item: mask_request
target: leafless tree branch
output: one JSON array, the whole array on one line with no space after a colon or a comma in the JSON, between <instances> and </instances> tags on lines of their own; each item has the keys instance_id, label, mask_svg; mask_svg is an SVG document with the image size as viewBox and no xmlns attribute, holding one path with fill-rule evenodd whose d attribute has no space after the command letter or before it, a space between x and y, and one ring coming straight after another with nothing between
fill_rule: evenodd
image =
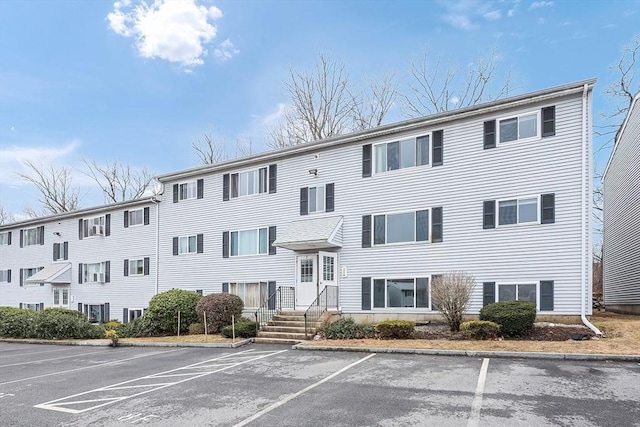
<instances>
[{"instance_id":1,"label":"leafless tree branch","mask_svg":"<svg viewBox=\"0 0 640 427\"><path fill-rule=\"evenodd\" d=\"M192 143L192 146L200 163L203 165L219 163L228 159L224 144L223 142L214 138L213 134L208 134L204 133L204 140L198 140Z\"/></svg>"},{"instance_id":2,"label":"leafless tree branch","mask_svg":"<svg viewBox=\"0 0 640 427\"><path fill-rule=\"evenodd\" d=\"M94 161L89 161L85 159L84 162L89 171L83 173L92 178L101 188L106 203L114 203L137 199L142 197L153 179L153 174L145 168L141 170L134 170L128 165L124 165L116 161L100 165Z\"/></svg>"},{"instance_id":3,"label":"leafless tree branch","mask_svg":"<svg viewBox=\"0 0 640 427\"><path fill-rule=\"evenodd\" d=\"M30 216L34 217L73 211L77 209L79 204L79 189L72 186L72 178L71 169L64 167L57 169L52 166L48 168L40 167L29 161L25 161L24 163L30 171L29 173L19 174L20 177L36 186L40 194L38 200L42 208L42 213L30 208L25 209L25 213Z\"/></svg>"},{"instance_id":4,"label":"leafless tree branch","mask_svg":"<svg viewBox=\"0 0 640 427\"><path fill-rule=\"evenodd\" d=\"M15 221L12 213L4 208L4 206L0 205L0 225L7 224Z\"/></svg>"}]
</instances>

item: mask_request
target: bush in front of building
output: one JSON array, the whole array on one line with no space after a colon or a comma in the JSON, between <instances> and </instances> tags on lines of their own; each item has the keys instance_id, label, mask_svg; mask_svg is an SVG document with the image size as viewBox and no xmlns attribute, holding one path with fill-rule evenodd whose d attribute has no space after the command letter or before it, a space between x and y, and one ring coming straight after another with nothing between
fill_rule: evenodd
<instances>
[{"instance_id":1,"label":"bush in front of building","mask_svg":"<svg viewBox=\"0 0 640 427\"><path fill-rule=\"evenodd\" d=\"M495 322L500 326L500 330L503 335L513 337L523 336L532 330L536 316L536 308L535 303L522 301L503 301L487 305L480 310L480 320Z\"/></svg>"},{"instance_id":2,"label":"bush in front of building","mask_svg":"<svg viewBox=\"0 0 640 427\"><path fill-rule=\"evenodd\" d=\"M241 318L244 304L241 298L236 295L225 293L213 293L205 296L201 298L197 305L196 310L199 321L205 323L205 316L206 318L207 329L208 333L219 333L224 327L233 323L233 319L237 319Z\"/></svg>"},{"instance_id":3,"label":"bush in front of building","mask_svg":"<svg viewBox=\"0 0 640 427\"><path fill-rule=\"evenodd\" d=\"M460 325L460 330L465 336L473 339L480 340L496 338L500 331L500 325L494 322L482 320L466 321Z\"/></svg>"},{"instance_id":4,"label":"bush in front of building","mask_svg":"<svg viewBox=\"0 0 640 427\"><path fill-rule=\"evenodd\" d=\"M189 335L201 335L205 333L205 328L203 323L198 322L190 324L188 330Z\"/></svg>"},{"instance_id":5,"label":"bush in front of building","mask_svg":"<svg viewBox=\"0 0 640 427\"><path fill-rule=\"evenodd\" d=\"M146 313L141 317L136 319L132 322L123 325L123 326L118 332L118 336L121 338L126 338L145 337L162 335L161 328L158 321L149 317Z\"/></svg>"},{"instance_id":6,"label":"bush in front of building","mask_svg":"<svg viewBox=\"0 0 640 427\"><path fill-rule=\"evenodd\" d=\"M400 320L389 320L380 322L375 325L375 329L376 337L383 339L413 339L416 325L415 322Z\"/></svg>"},{"instance_id":7,"label":"bush in front of building","mask_svg":"<svg viewBox=\"0 0 640 427\"><path fill-rule=\"evenodd\" d=\"M228 338L233 338L234 327L235 329L235 337L248 338L255 337L257 333L257 322L239 322L234 325L228 325L222 328L221 333L224 336Z\"/></svg>"},{"instance_id":8,"label":"bush in front of building","mask_svg":"<svg viewBox=\"0 0 640 427\"><path fill-rule=\"evenodd\" d=\"M38 338L45 339L67 339L71 338L80 339L92 339L104 337L104 333L105 329L101 326L92 324L85 315L76 310L72 310L61 308L48 308L37 313L36 334Z\"/></svg>"},{"instance_id":9,"label":"bush in front of building","mask_svg":"<svg viewBox=\"0 0 640 427\"><path fill-rule=\"evenodd\" d=\"M349 317L344 317L330 324L324 328L324 333L326 338L335 340L344 339L354 339L375 338L375 328L372 324L364 323L356 323L354 319Z\"/></svg>"},{"instance_id":10,"label":"bush in front of building","mask_svg":"<svg viewBox=\"0 0 640 427\"><path fill-rule=\"evenodd\" d=\"M180 313L180 325L179 329L181 333L187 333L189 325L198 321L198 317L196 313L196 307L202 296L198 293L181 289L171 289L171 290L157 294L150 300L148 308L142 318L143 322L138 326L143 326L146 333L149 326L157 327L157 331L151 334L159 335L166 334L177 335L178 331L178 313Z\"/></svg>"},{"instance_id":11,"label":"bush in front of building","mask_svg":"<svg viewBox=\"0 0 640 427\"><path fill-rule=\"evenodd\" d=\"M105 329L106 330L114 330L118 333L124 326L124 324L117 320L111 320L109 321L102 324L102 325Z\"/></svg>"},{"instance_id":12,"label":"bush in front of building","mask_svg":"<svg viewBox=\"0 0 640 427\"><path fill-rule=\"evenodd\" d=\"M11 307L0 307L0 337L13 338L36 338L37 316L37 312L30 310Z\"/></svg>"}]
</instances>

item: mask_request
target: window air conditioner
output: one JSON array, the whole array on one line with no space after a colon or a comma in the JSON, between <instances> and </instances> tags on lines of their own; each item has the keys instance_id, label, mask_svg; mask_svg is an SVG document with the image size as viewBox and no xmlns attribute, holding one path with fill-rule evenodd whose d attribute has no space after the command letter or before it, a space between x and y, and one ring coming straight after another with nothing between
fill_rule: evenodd
<instances>
[{"instance_id":1,"label":"window air conditioner","mask_svg":"<svg viewBox=\"0 0 640 427\"><path fill-rule=\"evenodd\" d=\"M103 226L99 225L93 225L93 235L95 236L99 236L103 235Z\"/></svg>"},{"instance_id":2,"label":"window air conditioner","mask_svg":"<svg viewBox=\"0 0 640 427\"><path fill-rule=\"evenodd\" d=\"M104 273L93 273L93 281L95 282L104 283Z\"/></svg>"}]
</instances>

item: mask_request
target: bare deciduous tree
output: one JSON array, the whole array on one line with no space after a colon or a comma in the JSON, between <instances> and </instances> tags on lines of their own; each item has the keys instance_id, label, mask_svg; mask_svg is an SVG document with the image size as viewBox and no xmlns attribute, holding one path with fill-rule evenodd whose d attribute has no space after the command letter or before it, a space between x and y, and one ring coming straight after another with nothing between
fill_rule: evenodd
<instances>
[{"instance_id":1,"label":"bare deciduous tree","mask_svg":"<svg viewBox=\"0 0 640 427\"><path fill-rule=\"evenodd\" d=\"M128 165L121 164L116 161L100 165L94 161L89 161L85 159L84 162L89 170L85 174L93 179L101 188L106 203L114 203L137 199L142 197L153 179L153 174L145 168L138 170L133 169Z\"/></svg>"},{"instance_id":2,"label":"bare deciduous tree","mask_svg":"<svg viewBox=\"0 0 640 427\"><path fill-rule=\"evenodd\" d=\"M31 208L26 208L25 213L31 217L35 217L72 211L77 209L79 204L79 188L72 186L72 176L71 169L64 167L57 169L52 166L48 168L40 167L29 161L23 162L31 172L18 175L22 178L35 185L40 193L39 199L42 209L41 213Z\"/></svg>"},{"instance_id":3,"label":"bare deciduous tree","mask_svg":"<svg viewBox=\"0 0 640 427\"><path fill-rule=\"evenodd\" d=\"M7 224L13 222L14 220L13 214L9 211L4 208L4 206L0 205L0 225Z\"/></svg>"},{"instance_id":4,"label":"bare deciduous tree","mask_svg":"<svg viewBox=\"0 0 640 427\"><path fill-rule=\"evenodd\" d=\"M453 63L444 64L441 58L425 51L420 59L411 61L411 78L408 94L402 95L403 109L406 115L410 117L418 117L474 105L487 101L507 97L513 90L510 72L502 82L497 82L496 67L499 62L499 56L494 50L489 57L480 57L477 61L467 66L467 73L459 73L457 67Z\"/></svg>"},{"instance_id":5,"label":"bare deciduous tree","mask_svg":"<svg viewBox=\"0 0 640 427\"><path fill-rule=\"evenodd\" d=\"M215 139L212 133L210 134L204 133L204 140L199 139L191 144L196 154L198 161L203 165L213 164L221 162L228 159L224 144L219 140Z\"/></svg>"},{"instance_id":6,"label":"bare deciduous tree","mask_svg":"<svg viewBox=\"0 0 640 427\"><path fill-rule=\"evenodd\" d=\"M458 332L471 297L476 285L474 277L462 271L454 271L445 273L441 276L434 278L431 287L431 299L433 304L440 312L449 326L452 332Z\"/></svg>"}]
</instances>

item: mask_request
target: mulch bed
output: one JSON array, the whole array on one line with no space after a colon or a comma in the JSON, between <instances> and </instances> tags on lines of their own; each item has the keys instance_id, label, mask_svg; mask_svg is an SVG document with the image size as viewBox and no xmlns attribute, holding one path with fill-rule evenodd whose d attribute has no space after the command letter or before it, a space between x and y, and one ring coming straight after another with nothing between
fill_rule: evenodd
<instances>
[{"instance_id":1,"label":"mulch bed","mask_svg":"<svg viewBox=\"0 0 640 427\"><path fill-rule=\"evenodd\" d=\"M535 326L531 332L524 336L516 338L507 337L506 340L530 341L562 341L571 340L574 335L578 334L589 338L595 335L588 329L581 326ZM444 339L449 340L463 340L468 339L461 333L452 333L447 325L435 323L416 327L415 339L438 340Z\"/></svg>"}]
</instances>

